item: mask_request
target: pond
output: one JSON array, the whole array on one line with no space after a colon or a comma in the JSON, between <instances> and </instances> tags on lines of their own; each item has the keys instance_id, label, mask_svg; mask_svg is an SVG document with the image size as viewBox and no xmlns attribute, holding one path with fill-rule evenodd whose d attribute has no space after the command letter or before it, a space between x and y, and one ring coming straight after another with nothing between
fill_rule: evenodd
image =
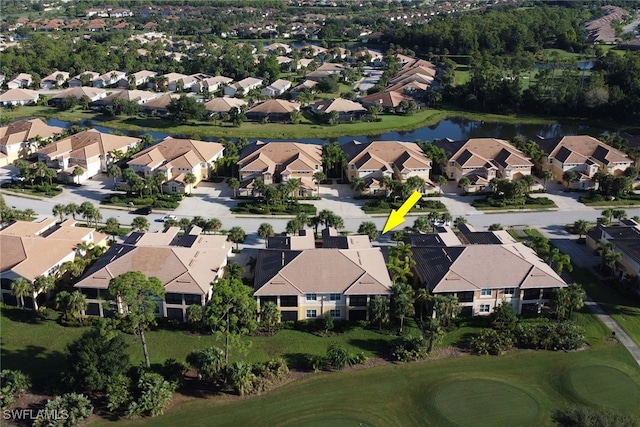
<instances>
[{"instance_id":1,"label":"pond","mask_svg":"<svg viewBox=\"0 0 640 427\"><path fill-rule=\"evenodd\" d=\"M317 138L299 139L294 140L303 143L322 144L332 141L344 143L354 140L368 142L376 140L429 141L446 138L454 140L482 137L491 137L509 140L518 135L523 135L527 137L541 136L547 138L568 135L586 134L596 137L608 130L587 125L562 123L534 124L492 123L487 122L470 120L463 118L451 118L443 120L432 126L427 126L410 131L389 132L373 136L351 135L328 139ZM160 132L128 131L124 130L123 133L130 136L140 136L147 133L155 140L160 140L171 134ZM103 126L97 125L93 122L82 121L80 125L94 128L102 132L111 133L116 130ZM66 128L70 127L72 123L55 119L48 119L47 124ZM281 140L260 138L264 141L283 141ZM206 141L217 141L216 137L209 137ZM184 135L171 135L176 137L184 137Z\"/></svg>"}]
</instances>

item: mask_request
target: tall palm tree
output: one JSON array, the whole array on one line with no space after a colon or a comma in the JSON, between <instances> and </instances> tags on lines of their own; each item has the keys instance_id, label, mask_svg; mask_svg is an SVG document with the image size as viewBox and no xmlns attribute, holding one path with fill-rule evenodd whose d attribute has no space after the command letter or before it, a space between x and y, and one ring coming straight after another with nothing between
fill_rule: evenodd
<instances>
[{"instance_id":1,"label":"tall palm tree","mask_svg":"<svg viewBox=\"0 0 640 427\"><path fill-rule=\"evenodd\" d=\"M139 217L134 218L132 222L132 226L134 230L137 230L141 232L145 232L149 230L150 225L147 219L141 216L137 216Z\"/></svg>"},{"instance_id":2,"label":"tall palm tree","mask_svg":"<svg viewBox=\"0 0 640 427\"><path fill-rule=\"evenodd\" d=\"M621 252L616 251L614 248L608 252L606 256L606 260L609 264L612 270L612 276L616 277L618 263L622 260L623 256Z\"/></svg>"},{"instance_id":3,"label":"tall palm tree","mask_svg":"<svg viewBox=\"0 0 640 427\"><path fill-rule=\"evenodd\" d=\"M238 190L240 186L240 182L237 178L233 177L228 180L228 185L232 188L233 192L233 197L236 198L237 194L237 190Z\"/></svg>"},{"instance_id":4,"label":"tall palm tree","mask_svg":"<svg viewBox=\"0 0 640 427\"><path fill-rule=\"evenodd\" d=\"M66 208L64 204L57 204L53 206L52 212L54 216L59 216L61 222L63 221L65 213L65 208Z\"/></svg>"},{"instance_id":5,"label":"tall palm tree","mask_svg":"<svg viewBox=\"0 0 640 427\"><path fill-rule=\"evenodd\" d=\"M227 264L224 268L224 273L225 277L231 279L231 280L236 279L242 279L243 274L244 270L237 262L233 262L229 264Z\"/></svg>"},{"instance_id":6,"label":"tall palm tree","mask_svg":"<svg viewBox=\"0 0 640 427\"><path fill-rule=\"evenodd\" d=\"M218 232L222 227L222 223L219 219L215 218L214 218L210 220L207 220L204 227L203 228L205 232L213 232L214 234Z\"/></svg>"},{"instance_id":7,"label":"tall palm tree","mask_svg":"<svg viewBox=\"0 0 640 427\"><path fill-rule=\"evenodd\" d=\"M34 296L33 297L34 305L34 309L38 310L37 302L36 297L41 293L45 293L45 295L53 288L55 284L55 280L52 276L48 276L40 275L34 280L33 285Z\"/></svg>"},{"instance_id":8,"label":"tall palm tree","mask_svg":"<svg viewBox=\"0 0 640 427\"><path fill-rule=\"evenodd\" d=\"M70 215L72 215L72 217L75 221L75 216L78 212L79 214L80 209L78 205L74 203L70 203L65 206L65 214Z\"/></svg>"},{"instance_id":9,"label":"tall palm tree","mask_svg":"<svg viewBox=\"0 0 640 427\"><path fill-rule=\"evenodd\" d=\"M184 176L184 181L189 187L189 194L191 194L192 190L192 186L197 182L197 178L193 173L189 172Z\"/></svg>"},{"instance_id":10,"label":"tall palm tree","mask_svg":"<svg viewBox=\"0 0 640 427\"><path fill-rule=\"evenodd\" d=\"M11 285L11 295L12 295L19 299L21 309L25 311L24 297L32 295L33 291L32 284L24 278L20 277L13 281Z\"/></svg>"},{"instance_id":11,"label":"tall palm tree","mask_svg":"<svg viewBox=\"0 0 640 427\"><path fill-rule=\"evenodd\" d=\"M317 194L319 198L320 196L320 188L321 182L325 180L326 179L326 175L323 171L319 171L314 173L313 177L313 181L316 183L317 187Z\"/></svg>"},{"instance_id":12,"label":"tall palm tree","mask_svg":"<svg viewBox=\"0 0 640 427\"><path fill-rule=\"evenodd\" d=\"M543 187L546 192L546 188L547 182L553 179L553 174L550 170L546 169L543 169L540 175L543 180Z\"/></svg>"},{"instance_id":13,"label":"tall palm tree","mask_svg":"<svg viewBox=\"0 0 640 427\"><path fill-rule=\"evenodd\" d=\"M268 238L273 236L274 234L273 226L269 223L261 223L259 227L257 232L258 236L265 240L265 247L267 244L267 240Z\"/></svg>"}]
</instances>

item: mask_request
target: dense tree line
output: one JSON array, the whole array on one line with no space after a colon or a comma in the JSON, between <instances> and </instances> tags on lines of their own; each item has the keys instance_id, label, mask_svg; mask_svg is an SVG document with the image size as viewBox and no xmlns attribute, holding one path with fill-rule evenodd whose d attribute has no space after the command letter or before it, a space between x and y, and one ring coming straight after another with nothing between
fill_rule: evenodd
<instances>
[{"instance_id":1,"label":"dense tree line","mask_svg":"<svg viewBox=\"0 0 640 427\"><path fill-rule=\"evenodd\" d=\"M483 13L477 14L451 15L434 17L428 24L408 26L403 25L391 30L388 36L389 41L412 49L419 53L442 54L446 53L467 55L476 52L483 52L493 55L513 54L524 51L536 52L544 48L558 48L574 51L581 51L585 46L586 41L580 30L580 25L592 16L587 9L536 7L537 8L497 10L490 9Z\"/></svg>"}]
</instances>

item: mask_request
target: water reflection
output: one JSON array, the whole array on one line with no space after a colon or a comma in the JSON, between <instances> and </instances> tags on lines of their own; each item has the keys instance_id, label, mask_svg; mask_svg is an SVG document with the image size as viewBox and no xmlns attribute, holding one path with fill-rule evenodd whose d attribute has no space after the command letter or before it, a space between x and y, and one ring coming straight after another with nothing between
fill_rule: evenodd
<instances>
[{"instance_id":1,"label":"water reflection","mask_svg":"<svg viewBox=\"0 0 640 427\"><path fill-rule=\"evenodd\" d=\"M392 140L413 141L417 140L430 141L437 139L448 138L454 140L481 137L491 137L509 140L517 135L532 137L538 135L546 138L567 135L587 134L596 137L608 130L587 125L560 123L534 124L493 123L481 121L476 121L458 117L443 120L435 125L422 127L412 131L403 131L389 132L373 136L349 135L336 138L318 138L296 139L296 141L305 143L322 144L332 141L345 143L355 139L364 142L368 142L376 140ZM139 137L147 133L155 140L160 140L171 134L160 132L154 132L141 130L121 130L125 135ZM90 126L102 132L112 133L116 130L104 126L96 125L89 120L80 122L81 126ZM66 128L70 127L72 123L52 118L47 120L47 124ZM273 139L259 138L264 141L283 141L283 139ZM218 137L207 137L206 141L217 141ZM171 135L171 136L187 138L189 135Z\"/></svg>"}]
</instances>

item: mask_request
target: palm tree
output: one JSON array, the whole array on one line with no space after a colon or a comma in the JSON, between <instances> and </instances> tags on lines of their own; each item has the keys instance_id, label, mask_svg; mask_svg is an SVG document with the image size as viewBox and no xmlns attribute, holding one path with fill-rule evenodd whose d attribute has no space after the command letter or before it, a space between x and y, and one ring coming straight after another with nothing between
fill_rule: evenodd
<instances>
[{"instance_id":1,"label":"palm tree","mask_svg":"<svg viewBox=\"0 0 640 427\"><path fill-rule=\"evenodd\" d=\"M612 208L608 208L604 210L603 210L601 214L604 217L608 219L606 220L610 223L614 214L614 210Z\"/></svg>"},{"instance_id":2,"label":"palm tree","mask_svg":"<svg viewBox=\"0 0 640 427\"><path fill-rule=\"evenodd\" d=\"M228 180L228 185L232 188L233 192L233 196L235 199L237 195L237 191L240 187L240 183L238 179L234 177L233 177Z\"/></svg>"},{"instance_id":3,"label":"palm tree","mask_svg":"<svg viewBox=\"0 0 640 427\"><path fill-rule=\"evenodd\" d=\"M224 268L224 276L232 280L235 279L242 279L243 274L244 270L237 262L233 262L229 264L227 264Z\"/></svg>"},{"instance_id":4,"label":"palm tree","mask_svg":"<svg viewBox=\"0 0 640 427\"><path fill-rule=\"evenodd\" d=\"M237 227L232 227L228 235L228 239L236 244L236 252L239 251L239 243L241 243L245 241L246 235L244 231L241 227L235 226Z\"/></svg>"},{"instance_id":5,"label":"palm tree","mask_svg":"<svg viewBox=\"0 0 640 427\"><path fill-rule=\"evenodd\" d=\"M80 185L80 175L81 177L84 173L84 171L81 167L77 166L73 169L73 170L71 174L73 178L77 177L77 184Z\"/></svg>"},{"instance_id":6,"label":"palm tree","mask_svg":"<svg viewBox=\"0 0 640 427\"><path fill-rule=\"evenodd\" d=\"M111 217L106 220L105 226L103 231L112 236L112 240L115 242L115 237L119 232L120 228L120 224L117 218L113 217Z\"/></svg>"},{"instance_id":7,"label":"palm tree","mask_svg":"<svg viewBox=\"0 0 640 427\"><path fill-rule=\"evenodd\" d=\"M424 308L428 305L428 303L431 299L431 295L427 289L423 287L421 287L417 290L416 294L415 301L420 303L420 320L422 323L423 319L423 312Z\"/></svg>"},{"instance_id":8,"label":"palm tree","mask_svg":"<svg viewBox=\"0 0 640 427\"><path fill-rule=\"evenodd\" d=\"M389 299L385 297L379 296L375 296L370 303L370 308L371 318L372 322L379 324L379 329L382 330L383 324L387 324L390 319L390 308Z\"/></svg>"},{"instance_id":9,"label":"palm tree","mask_svg":"<svg viewBox=\"0 0 640 427\"><path fill-rule=\"evenodd\" d=\"M320 183L326 179L326 175L323 171L319 171L314 173L313 177L313 181L316 183L317 187L317 194L319 198L320 196Z\"/></svg>"},{"instance_id":10,"label":"palm tree","mask_svg":"<svg viewBox=\"0 0 640 427\"><path fill-rule=\"evenodd\" d=\"M522 179L527 185L527 193L530 192L531 188L536 182L535 177L532 175L525 175Z\"/></svg>"},{"instance_id":11,"label":"palm tree","mask_svg":"<svg viewBox=\"0 0 640 427\"><path fill-rule=\"evenodd\" d=\"M196 183L197 182L197 178L193 173L189 172L184 176L184 181L189 187L189 194L191 194L192 190L192 185Z\"/></svg>"},{"instance_id":12,"label":"palm tree","mask_svg":"<svg viewBox=\"0 0 640 427\"><path fill-rule=\"evenodd\" d=\"M619 224L621 221L621 220L627 217L626 211L623 209L617 209L613 210L613 218L617 219Z\"/></svg>"},{"instance_id":13,"label":"palm tree","mask_svg":"<svg viewBox=\"0 0 640 427\"><path fill-rule=\"evenodd\" d=\"M589 223L585 220L578 220L574 222L573 228L573 232L579 234L579 240L581 240L584 234L585 235L588 231Z\"/></svg>"},{"instance_id":14,"label":"palm tree","mask_svg":"<svg viewBox=\"0 0 640 427\"><path fill-rule=\"evenodd\" d=\"M467 190L465 190L471 183L471 182L469 178L465 176L463 176L458 182L458 186L462 188L465 192Z\"/></svg>"},{"instance_id":15,"label":"palm tree","mask_svg":"<svg viewBox=\"0 0 640 427\"><path fill-rule=\"evenodd\" d=\"M381 187L385 190L385 197L389 197L389 191L393 188L394 184L394 181L392 177L388 175L384 175L386 176L383 176L380 182Z\"/></svg>"},{"instance_id":16,"label":"palm tree","mask_svg":"<svg viewBox=\"0 0 640 427\"><path fill-rule=\"evenodd\" d=\"M75 215L80 212L78 211L80 210L78 205L74 203L70 203L65 206L65 214L70 215L72 215L72 217L75 221Z\"/></svg>"},{"instance_id":17,"label":"palm tree","mask_svg":"<svg viewBox=\"0 0 640 427\"><path fill-rule=\"evenodd\" d=\"M444 194L444 190L443 189L444 185L446 185L448 181L447 177L443 175L440 175L438 178L437 182L440 189L441 194Z\"/></svg>"},{"instance_id":18,"label":"palm tree","mask_svg":"<svg viewBox=\"0 0 640 427\"><path fill-rule=\"evenodd\" d=\"M615 246L614 243L608 241L604 239L600 239L598 242L598 247L600 251L601 259L600 271L602 272L604 268L608 253L613 250L614 250Z\"/></svg>"},{"instance_id":19,"label":"palm tree","mask_svg":"<svg viewBox=\"0 0 640 427\"><path fill-rule=\"evenodd\" d=\"M413 228L417 231L424 233L426 233L430 228L431 230L431 224L428 217L426 216L418 216L414 222Z\"/></svg>"},{"instance_id":20,"label":"palm tree","mask_svg":"<svg viewBox=\"0 0 640 427\"><path fill-rule=\"evenodd\" d=\"M77 290L71 293L65 291L59 292L56 298L56 307L64 312L64 317L68 320L71 316L80 321L82 312L86 310L88 303L86 296Z\"/></svg>"},{"instance_id":21,"label":"palm tree","mask_svg":"<svg viewBox=\"0 0 640 427\"><path fill-rule=\"evenodd\" d=\"M359 193L363 193L361 192L364 191L366 185L364 180L360 177L356 176L352 180L350 184L351 189Z\"/></svg>"},{"instance_id":22,"label":"palm tree","mask_svg":"<svg viewBox=\"0 0 640 427\"><path fill-rule=\"evenodd\" d=\"M116 164L115 163L111 163L107 168L107 175L113 179L114 189L115 189L117 185L117 181L122 175L122 171L120 167Z\"/></svg>"},{"instance_id":23,"label":"palm tree","mask_svg":"<svg viewBox=\"0 0 640 427\"><path fill-rule=\"evenodd\" d=\"M366 221L361 223L358 229L358 234L364 235L368 236L370 240L372 240L376 239L378 235L378 231L376 226L374 222L368 221Z\"/></svg>"},{"instance_id":24,"label":"palm tree","mask_svg":"<svg viewBox=\"0 0 640 427\"><path fill-rule=\"evenodd\" d=\"M301 186L300 181L299 179L292 178L287 181L287 188L288 192L293 196L291 197L295 200L298 196L300 191Z\"/></svg>"},{"instance_id":25,"label":"palm tree","mask_svg":"<svg viewBox=\"0 0 640 427\"><path fill-rule=\"evenodd\" d=\"M52 276L48 276L40 275L34 280L33 285L34 296L33 297L34 305L34 309L38 310L37 302L36 297L41 293L47 294L50 290L54 288L55 284L55 280Z\"/></svg>"},{"instance_id":26,"label":"palm tree","mask_svg":"<svg viewBox=\"0 0 640 427\"><path fill-rule=\"evenodd\" d=\"M540 173L541 177L543 180L543 187L546 192L546 185L549 180L553 179L553 174L550 170L546 169L545 169Z\"/></svg>"},{"instance_id":27,"label":"palm tree","mask_svg":"<svg viewBox=\"0 0 640 427\"><path fill-rule=\"evenodd\" d=\"M33 291L32 284L24 278L20 277L13 281L11 285L11 294L17 298L19 298L21 310L25 309L24 297L32 295Z\"/></svg>"},{"instance_id":28,"label":"palm tree","mask_svg":"<svg viewBox=\"0 0 640 427\"><path fill-rule=\"evenodd\" d=\"M259 227L257 232L258 236L265 240L265 247L267 244L267 240L268 238L273 236L274 234L273 226L269 223L261 223Z\"/></svg>"},{"instance_id":29,"label":"palm tree","mask_svg":"<svg viewBox=\"0 0 640 427\"><path fill-rule=\"evenodd\" d=\"M132 220L132 228L141 232L145 232L149 230L150 225L147 219L141 216L138 216Z\"/></svg>"},{"instance_id":30,"label":"palm tree","mask_svg":"<svg viewBox=\"0 0 640 427\"><path fill-rule=\"evenodd\" d=\"M578 179L578 175L576 172L572 170L568 170L563 173L562 178L564 182L566 182L568 188L570 186L572 182L576 181L577 177Z\"/></svg>"},{"instance_id":31,"label":"palm tree","mask_svg":"<svg viewBox=\"0 0 640 427\"><path fill-rule=\"evenodd\" d=\"M206 221L205 225L202 229L206 232L213 232L214 234L218 232L222 227L222 223L219 219L215 218L212 219L207 221Z\"/></svg>"},{"instance_id":32,"label":"palm tree","mask_svg":"<svg viewBox=\"0 0 640 427\"><path fill-rule=\"evenodd\" d=\"M60 217L60 221L62 222L64 218L63 218L66 212L66 208L64 204L57 204L53 206L52 212L54 216L58 216Z\"/></svg>"},{"instance_id":33,"label":"palm tree","mask_svg":"<svg viewBox=\"0 0 640 427\"><path fill-rule=\"evenodd\" d=\"M614 247L613 249L609 251L605 257L606 260L609 264L612 270L612 276L616 277L618 263L622 260L623 256L620 252L616 251Z\"/></svg>"}]
</instances>

